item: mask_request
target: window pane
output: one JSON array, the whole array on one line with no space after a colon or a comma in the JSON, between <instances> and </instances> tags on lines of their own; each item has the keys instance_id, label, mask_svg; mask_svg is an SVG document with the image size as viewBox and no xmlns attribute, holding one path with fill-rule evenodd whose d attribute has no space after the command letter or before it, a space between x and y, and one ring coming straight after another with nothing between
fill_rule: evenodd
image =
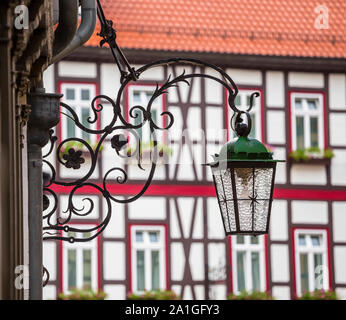
<instances>
[{"instance_id":1,"label":"window pane","mask_svg":"<svg viewBox=\"0 0 346 320\"><path fill-rule=\"evenodd\" d=\"M90 128L90 122L89 124L88 119L90 116L89 109L87 108L82 108L82 117L81 121L83 125L87 128ZM87 141L89 141L90 134L82 130L82 138Z\"/></svg>"},{"instance_id":2,"label":"window pane","mask_svg":"<svg viewBox=\"0 0 346 320\"><path fill-rule=\"evenodd\" d=\"M296 118L296 131L297 145L297 149L304 149L304 118L299 116L297 117Z\"/></svg>"},{"instance_id":3,"label":"window pane","mask_svg":"<svg viewBox=\"0 0 346 320\"><path fill-rule=\"evenodd\" d=\"M322 258L322 254L314 254L314 278L315 282L314 285L314 289L322 289L323 287L323 271Z\"/></svg>"},{"instance_id":4,"label":"window pane","mask_svg":"<svg viewBox=\"0 0 346 320\"><path fill-rule=\"evenodd\" d=\"M235 104L236 106L240 106L241 104L240 95L238 94L235 99Z\"/></svg>"},{"instance_id":5,"label":"window pane","mask_svg":"<svg viewBox=\"0 0 346 320\"><path fill-rule=\"evenodd\" d=\"M316 117L311 117L310 120L310 136L311 142L310 140L311 147L317 147L319 146L318 141L318 118Z\"/></svg>"},{"instance_id":6,"label":"window pane","mask_svg":"<svg viewBox=\"0 0 346 320\"><path fill-rule=\"evenodd\" d=\"M91 288L91 250L89 249L84 249L83 252L83 287L87 288Z\"/></svg>"},{"instance_id":7,"label":"window pane","mask_svg":"<svg viewBox=\"0 0 346 320\"><path fill-rule=\"evenodd\" d=\"M74 100L75 98L75 90L73 89L66 89L66 94L65 98L69 100Z\"/></svg>"},{"instance_id":8,"label":"window pane","mask_svg":"<svg viewBox=\"0 0 346 320\"><path fill-rule=\"evenodd\" d=\"M302 294L305 291L309 291L309 283L308 264L308 258L307 254L300 254L300 273L301 289Z\"/></svg>"},{"instance_id":9,"label":"window pane","mask_svg":"<svg viewBox=\"0 0 346 320\"><path fill-rule=\"evenodd\" d=\"M251 236L251 244L259 244L259 238L256 236Z\"/></svg>"},{"instance_id":10,"label":"window pane","mask_svg":"<svg viewBox=\"0 0 346 320\"><path fill-rule=\"evenodd\" d=\"M140 92L136 91L134 92L133 93L133 100L134 104L140 104L141 102L140 96Z\"/></svg>"},{"instance_id":11,"label":"window pane","mask_svg":"<svg viewBox=\"0 0 346 320\"><path fill-rule=\"evenodd\" d=\"M254 113L251 113L250 116L252 124L251 130L249 136L251 138L256 138L256 118Z\"/></svg>"},{"instance_id":12,"label":"window pane","mask_svg":"<svg viewBox=\"0 0 346 320\"><path fill-rule=\"evenodd\" d=\"M142 291L145 289L145 274L144 255L144 251L137 251L137 290Z\"/></svg>"},{"instance_id":13,"label":"window pane","mask_svg":"<svg viewBox=\"0 0 346 320\"><path fill-rule=\"evenodd\" d=\"M245 242L245 237L242 235L237 235L236 237L237 241L235 241L239 244L244 244Z\"/></svg>"},{"instance_id":14,"label":"window pane","mask_svg":"<svg viewBox=\"0 0 346 320\"><path fill-rule=\"evenodd\" d=\"M311 236L311 241L313 246L320 246L321 244L321 237L317 235L315 236Z\"/></svg>"},{"instance_id":15,"label":"window pane","mask_svg":"<svg viewBox=\"0 0 346 320\"><path fill-rule=\"evenodd\" d=\"M89 89L82 89L81 92L81 99L84 100L89 100L90 98L90 93Z\"/></svg>"},{"instance_id":16,"label":"window pane","mask_svg":"<svg viewBox=\"0 0 346 320\"><path fill-rule=\"evenodd\" d=\"M245 252L237 252L237 278L238 290L241 291L245 290Z\"/></svg>"},{"instance_id":17,"label":"window pane","mask_svg":"<svg viewBox=\"0 0 346 320\"><path fill-rule=\"evenodd\" d=\"M135 110L134 115L136 118L134 120L134 125L136 125L136 126L141 124L142 122L142 112L137 110ZM137 135L138 133L138 137L141 141L142 139L142 127L141 127L137 129L136 128Z\"/></svg>"},{"instance_id":18,"label":"window pane","mask_svg":"<svg viewBox=\"0 0 346 320\"><path fill-rule=\"evenodd\" d=\"M136 242L143 242L143 232L139 231L136 231Z\"/></svg>"},{"instance_id":19,"label":"window pane","mask_svg":"<svg viewBox=\"0 0 346 320\"><path fill-rule=\"evenodd\" d=\"M300 99L295 99L295 109L300 110L302 109L302 100Z\"/></svg>"},{"instance_id":20,"label":"window pane","mask_svg":"<svg viewBox=\"0 0 346 320\"><path fill-rule=\"evenodd\" d=\"M318 106L318 100L310 99L308 99L307 102L309 110L317 110Z\"/></svg>"},{"instance_id":21,"label":"window pane","mask_svg":"<svg viewBox=\"0 0 346 320\"><path fill-rule=\"evenodd\" d=\"M257 252L252 252L251 254L252 272L252 282L253 286L252 290L256 290L259 291L260 289L260 268L259 257L259 253Z\"/></svg>"},{"instance_id":22,"label":"window pane","mask_svg":"<svg viewBox=\"0 0 346 320\"><path fill-rule=\"evenodd\" d=\"M76 126L74 121L70 118L66 116L62 116L66 119L67 131L67 138L74 137L76 136L75 131ZM68 115L72 117L72 115L68 110L64 110L64 112ZM72 108L75 112L75 108L73 107Z\"/></svg>"},{"instance_id":23,"label":"window pane","mask_svg":"<svg viewBox=\"0 0 346 320\"><path fill-rule=\"evenodd\" d=\"M159 289L160 287L160 275L159 256L159 251L152 251L151 253L152 277L152 290Z\"/></svg>"},{"instance_id":24,"label":"window pane","mask_svg":"<svg viewBox=\"0 0 346 320\"><path fill-rule=\"evenodd\" d=\"M150 242L158 242L159 240L159 236L158 232L149 232L149 236Z\"/></svg>"},{"instance_id":25,"label":"window pane","mask_svg":"<svg viewBox=\"0 0 346 320\"><path fill-rule=\"evenodd\" d=\"M250 106L250 96L252 95L246 95L246 106Z\"/></svg>"},{"instance_id":26,"label":"window pane","mask_svg":"<svg viewBox=\"0 0 346 320\"><path fill-rule=\"evenodd\" d=\"M306 236L304 235L299 235L299 245L304 246L306 245Z\"/></svg>"},{"instance_id":27,"label":"window pane","mask_svg":"<svg viewBox=\"0 0 346 320\"><path fill-rule=\"evenodd\" d=\"M76 287L77 286L76 279L76 250L74 249L70 249L72 250L68 250L68 290L70 290Z\"/></svg>"}]
</instances>

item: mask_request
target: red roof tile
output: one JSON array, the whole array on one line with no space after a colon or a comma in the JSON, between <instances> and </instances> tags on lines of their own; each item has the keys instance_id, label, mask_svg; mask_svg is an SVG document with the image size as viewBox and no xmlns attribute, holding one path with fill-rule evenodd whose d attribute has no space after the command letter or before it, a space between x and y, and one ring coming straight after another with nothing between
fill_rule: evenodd
<instances>
[{"instance_id":1,"label":"red roof tile","mask_svg":"<svg viewBox=\"0 0 346 320\"><path fill-rule=\"evenodd\" d=\"M122 48L179 51L210 52L257 55L298 56L314 57L341 58L346 58L346 38L345 34L346 20L346 0L324 0L323 4L328 10L328 29L315 29L315 21L319 15L314 11L320 2L312 0L254 0L250 1L242 0L101 0L102 5L107 19L112 19L115 23L118 42ZM86 45L91 46L98 46L100 39L96 34L98 28Z\"/></svg>"}]
</instances>

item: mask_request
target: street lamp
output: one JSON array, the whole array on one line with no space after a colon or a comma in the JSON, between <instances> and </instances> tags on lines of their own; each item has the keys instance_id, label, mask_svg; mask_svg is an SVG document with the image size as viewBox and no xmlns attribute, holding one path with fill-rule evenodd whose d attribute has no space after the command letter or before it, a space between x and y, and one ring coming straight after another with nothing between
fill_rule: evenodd
<instances>
[{"instance_id":1,"label":"street lamp","mask_svg":"<svg viewBox=\"0 0 346 320\"><path fill-rule=\"evenodd\" d=\"M54 203L50 206L48 196L45 197L45 211L43 218L46 222L44 240L63 240L71 243L89 241L98 236L108 225L112 212L112 202L123 204L133 202L143 195L150 185L153 178L159 153L158 149L157 132L171 128L174 122L174 115L168 110L158 115L165 118L161 126L152 114L152 107L155 100L168 93L169 89L183 83L188 84L194 78L205 78L221 85L227 93L229 106L234 113L235 121L235 131L239 138L237 141L227 143L215 157L214 162L209 164L212 170L218 199L226 234L250 234L255 235L267 233L268 229L272 201L276 162L263 144L256 140L248 138L251 128L251 118L249 114L253 104L254 97L260 95L256 92L251 95L249 108L245 111L239 110L234 104L239 90L231 77L222 69L210 63L195 59L185 58L171 58L153 62L136 69L131 66L116 41L116 34L112 20L106 20L100 1L97 0L97 12L101 27L99 35L102 39L100 45L108 44L121 76L120 80L121 84L115 100L105 95L98 95L91 101L91 109L93 116L87 119L88 125L81 121L73 107L61 102L62 113L75 123L78 128L89 135L95 135L98 141L96 147L92 147L89 142L77 137L70 137L60 141L55 151L56 158L61 166L77 171L85 161L83 152L70 147L67 154L63 152L66 143L74 142L82 144L91 161L89 169L75 179L60 181L53 164L48 161L48 156L53 152L56 139L50 131L51 146L49 151L42 159L50 170L50 178L44 189ZM119 156L120 151L125 148L129 141L121 132L125 130L134 135L140 150L141 141L136 131L145 125L149 126L153 147L153 157L148 176L142 188L135 195L122 199L108 190L111 175L120 186L128 182L127 166L123 168L115 165L106 172L102 178L102 185L89 180L96 169L103 142L107 139L111 141L111 146L115 151L115 155ZM207 73L190 72L168 77L161 85L157 85L147 105L136 105L129 108L128 116L124 117L121 106L121 100L127 85L140 79L142 74L147 71L164 65L173 67L183 65L212 70L217 76ZM75 205L73 198L84 186L102 195L105 202L103 219L97 226L80 228L70 223L74 216L87 217L95 208L92 198L86 197L82 200L87 204L80 207ZM52 188L53 185L69 187L68 205L65 211L66 218L58 217L55 222L54 216L58 205L58 197ZM113 117L107 116L108 124L96 129L91 129L89 124L99 123L105 102L113 106ZM142 169L140 155L137 159L138 167ZM244 116L248 119L244 123Z\"/></svg>"},{"instance_id":2,"label":"street lamp","mask_svg":"<svg viewBox=\"0 0 346 320\"><path fill-rule=\"evenodd\" d=\"M220 153L214 157L215 161L209 164L212 170L215 187L224 227L226 235L240 234L257 235L268 233L270 218L271 207L273 199L273 194L276 165L280 160L273 160L272 154L260 141L248 137L251 130L251 119L249 112L252 107L253 97L259 93L254 93L251 97L250 102L250 106L247 111L238 111L235 121L235 129L238 139L226 143L221 149ZM247 120L247 124L244 122L243 115L245 115Z\"/></svg>"}]
</instances>

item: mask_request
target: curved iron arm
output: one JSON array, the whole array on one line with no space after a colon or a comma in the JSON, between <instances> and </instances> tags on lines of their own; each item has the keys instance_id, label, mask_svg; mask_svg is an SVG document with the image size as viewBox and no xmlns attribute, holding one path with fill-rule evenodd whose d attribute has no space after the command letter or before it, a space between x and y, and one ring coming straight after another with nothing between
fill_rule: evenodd
<instances>
[{"instance_id":1,"label":"curved iron arm","mask_svg":"<svg viewBox=\"0 0 346 320\"><path fill-rule=\"evenodd\" d=\"M165 59L150 63L136 70L130 66L125 57L123 61L127 67L128 71L122 70L120 64L114 52L114 47L121 52L116 43L115 31L112 27L113 23L105 19L103 11L98 0L98 13L101 24L101 34L103 38L101 45L107 42L121 72L121 85L115 100L105 95L99 95L93 98L90 106L93 117L87 119L88 124L94 124L100 120L103 109L103 100L113 108L113 116L103 128L93 129L84 125L72 107L65 103L61 103L61 114L71 119L80 130L100 138L94 148L89 141L76 137L68 138L60 142L55 151L55 155L59 164L71 170L78 170L85 161L83 152L70 147L66 153L67 144L72 141L81 144L89 155L91 162L89 170L80 177L71 181L62 181L58 179L54 165L48 161L48 156L54 152L54 145L58 139L50 132L51 146L43 161L48 167L51 172L51 178L44 187L45 195L45 209L43 218L46 222L44 229L43 240L51 239L68 241L71 243L89 241L98 236L106 227L110 220L112 212L112 201L119 203L130 203L142 196L149 186L154 176L158 154L157 131L170 129L174 122L174 116L168 111L162 112L160 116L167 119L166 125L161 127L153 120L151 109L156 98L168 93L169 89L183 83L190 85L189 80L193 78L204 78L212 80L220 84L228 91L228 105L236 117L235 122L235 131L239 136L251 131L251 120L249 113L253 105L254 97L260 95L256 92L251 95L249 108L245 111L238 109L235 105L235 99L238 93L238 88L230 76L222 69L209 63L194 59L180 58ZM89 181L96 169L100 151L106 138L110 138L111 146L115 151L116 156L120 156L120 152L130 141L121 131L126 129L136 140L136 152L128 157L136 156L137 166L143 170L141 163L140 150L141 142L136 131L148 123L153 144L153 157L148 176L144 186L133 196L126 199L120 199L110 193L108 186L108 180L111 174L117 173L116 182L120 185L126 184L128 177L126 171L118 166L114 166L105 173L102 179L102 184L96 184ZM130 108L128 117L123 116L120 105L125 88L129 83L140 78L142 74L155 67L177 65L197 66L214 69L221 77L217 77L202 73L183 73L173 78L170 76L161 86L157 85L155 90L146 106L135 105ZM77 228L70 223L73 216L82 217L88 217L93 211L96 206L90 197L82 198L83 206L78 208L74 202L74 196L83 188L93 189L102 196L106 204L107 211L99 225L87 228ZM70 188L67 207L64 218L59 217L55 218L59 199L54 190L53 186L62 186ZM132 123L140 114L143 120L137 124ZM247 124L243 123L242 114L247 116Z\"/></svg>"}]
</instances>

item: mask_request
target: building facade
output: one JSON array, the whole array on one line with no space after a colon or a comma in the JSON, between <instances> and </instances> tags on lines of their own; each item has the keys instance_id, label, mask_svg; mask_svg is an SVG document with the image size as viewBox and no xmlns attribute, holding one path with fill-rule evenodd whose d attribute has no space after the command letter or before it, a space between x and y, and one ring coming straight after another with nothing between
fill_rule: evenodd
<instances>
[{"instance_id":1,"label":"building facade","mask_svg":"<svg viewBox=\"0 0 346 320\"><path fill-rule=\"evenodd\" d=\"M210 172L203 164L211 160L210 155L217 153L225 142L234 137L230 127L231 115L225 89L209 79L194 78L189 85L181 84L158 99L153 106L157 122L164 121L159 115L167 109L176 117L174 124L167 134L160 137L162 145L167 146L166 155L169 161L158 165L152 185L142 197L130 204L113 204L112 218L108 226L98 238L82 244L51 241L44 241L44 266L50 271L50 281L44 289L45 299L55 299L59 292L68 292L72 288L87 285L105 291L110 299L125 299L128 292L141 292L154 289L172 289L184 299L225 299L230 292L237 293L244 290L270 291L276 299L294 299L305 291L312 291L317 288L336 290L341 298L346 299L346 86L345 59L332 52L330 57L314 56L296 51L294 58L284 47L281 54L263 53L256 48L245 54L188 50L179 53L163 49L132 48L127 44L123 46L134 67L160 58L181 56L201 59L219 65L232 77L240 90L235 104L240 108L248 107L250 94L255 91L260 93L251 114L254 126L251 135L266 144L274 153L274 158L286 160L284 164L278 164L269 235L255 237L225 236ZM90 44L50 68L44 74L44 84L47 91L65 94L62 100L74 108L83 123L91 114L90 102L95 95L103 94L115 99L120 85L120 75L107 50ZM144 73L140 80L127 85L122 99L122 109L125 116L133 105L146 105L157 85L162 85L170 75L177 76L183 72L216 75L210 68L164 65ZM99 184L110 167L121 166L129 173L129 182L120 186L115 176L109 178L111 194L124 198L131 196L145 180L149 172L140 170L135 163L125 162L117 156L110 142L106 140L91 181ZM106 206L101 195L87 190L74 198L80 207L87 206L85 198L90 197L96 205L91 215L71 220L74 225L97 225L103 218ZM79 137L94 143L93 139L80 131L63 115L56 131L58 138ZM56 164L57 173L61 180L76 178L82 171L64 168L52 155L50 160ZM290 156L291 152L305 149L313 152L322 151L322 156L302 162ZM93 125L103 127L112 116L112 106L104 100L101 121ZM67 190L56 188L59 198L58 212L63 217L67 199ZM143 146L150 145L148 129L144 127L138 134L142 137ZM310 50L314 51L315 42L311 42ZM90 163L86 157L85 167L85 171ZM124 31L127 40L130 35Z\"/></svg>"}]
</instances>

